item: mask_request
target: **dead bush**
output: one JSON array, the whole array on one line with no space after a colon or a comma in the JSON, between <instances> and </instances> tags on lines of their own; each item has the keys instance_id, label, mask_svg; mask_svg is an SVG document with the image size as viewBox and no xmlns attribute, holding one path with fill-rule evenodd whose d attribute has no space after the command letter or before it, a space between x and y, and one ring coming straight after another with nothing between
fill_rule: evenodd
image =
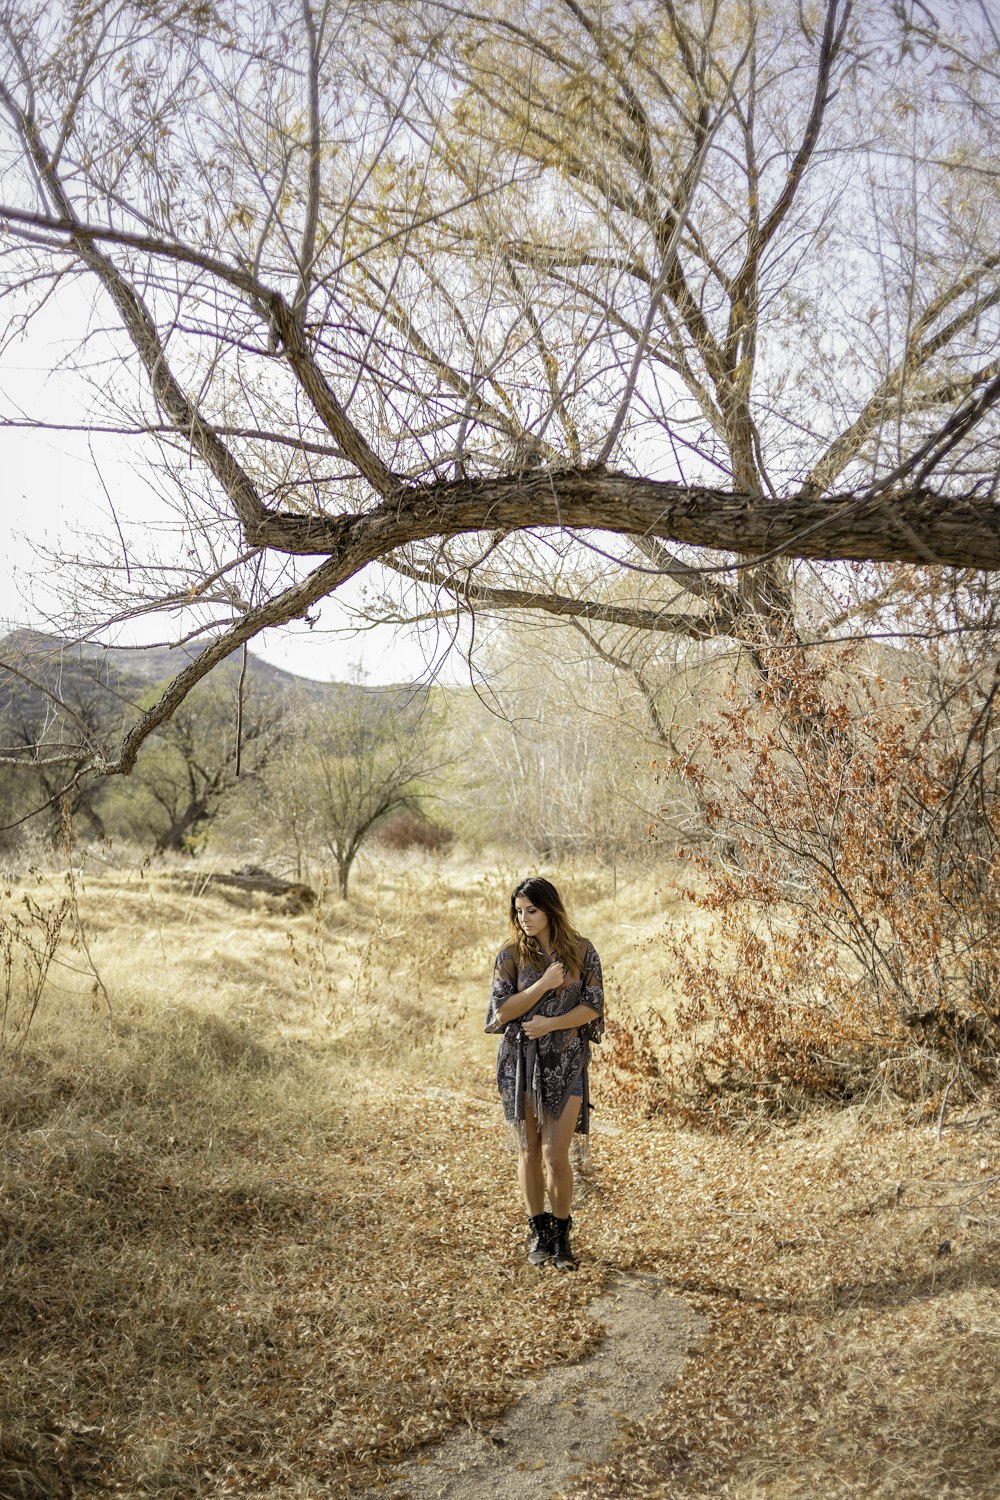
<instances>
[{"instance_id":1,"label":"dead bush","mask_svg":"<svg viewBox=\"0 0 1000 1500\"><path fill-rule=\"evenodd\" d=\"M447 851L454 841L454 834L451 829L414 811L406 809L393 815L380 825L378 832L378 842L385 848L395 852L417 849L438 853Z\"/></svg>"}]
</instances>

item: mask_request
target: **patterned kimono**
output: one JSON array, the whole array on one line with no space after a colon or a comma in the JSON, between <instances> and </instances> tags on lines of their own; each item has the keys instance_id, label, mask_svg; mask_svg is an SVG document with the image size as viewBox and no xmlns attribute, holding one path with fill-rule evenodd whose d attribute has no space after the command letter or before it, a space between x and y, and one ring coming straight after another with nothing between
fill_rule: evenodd
<instances>
[{"instance_id":1,"label":"patterned kimono","mask_svg":"<svg viewBox=\"0 0 1000 1500\"><path fill-rule=\"evenodd\" d=\"M521 1017L504 1023L498 1019L498 1009L512 995L527 988L541 978L548 961L540 966L530 960L518 967L513 945L502 950L496 960L485 1029L487 1033L501 1033L497 1064L497 1078L510 1145L525 1144L525 1104L527 1100L546 1140L570 1097L582 1087L582 1105L576 1131L588 1136L590 1108L588 1070L590 1042L599 1042L604 1033L604 993L600 959L593 945L584 939L579 966L560 989L547 991L537 1003ZM596 1018L581 1027L557 1030L531 1041L525 1034L522 1023L535 1016L553 1016L566 1013L582 1003L596 1011Z\"/></svg>"}]
</instances>

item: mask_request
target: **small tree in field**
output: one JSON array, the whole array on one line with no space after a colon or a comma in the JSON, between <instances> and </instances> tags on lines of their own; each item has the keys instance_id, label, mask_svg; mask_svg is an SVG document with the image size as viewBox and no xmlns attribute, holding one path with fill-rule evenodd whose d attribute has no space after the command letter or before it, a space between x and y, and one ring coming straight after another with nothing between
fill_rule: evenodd
<instances>
[{"instance_id":1,"label":"small tree in field","mask_svg":"<svg viewBox=\"0 0 1000 1500\"><path fill-rule=\"evenodd\" d=\"M351 684L333 705L309 711L302 720L297 747L279 771L283 777L290 773L307 791L311 805L314 836L330 852L336 869L339 894L346 899L352 865L365 842L373 832L396 812L419 812L428 782L443 765L435 743L435 726L427 692L414 689L373 690Z\"/></svg>"}]
</instances>

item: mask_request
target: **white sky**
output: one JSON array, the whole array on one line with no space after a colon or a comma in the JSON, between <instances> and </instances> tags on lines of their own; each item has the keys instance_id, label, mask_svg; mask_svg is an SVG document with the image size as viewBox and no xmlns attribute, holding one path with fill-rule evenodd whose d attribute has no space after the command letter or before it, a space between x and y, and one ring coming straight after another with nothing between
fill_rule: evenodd
<instances>
[{"instance_id":1,"label":"white sky","mask_svg":"<svg viewBox=\"0 0 1000 1500\"><path fill-rule=\"evenodd\" d=\"M72 553L74 535L115 536L115 528L105 486L119 515L135 520L154 519L162 502L142 484L134 441L104 436L94 440L93 457L85 433L0 428L0 473L3 479L3 545L0 551L0 633L19 624L48 630L44 597L47 567L34 550L39 544ZM382 627L356 634L342 633L350 621L343 610L330 600L319 612L319 620L311 629L304 622L262 634L250 647L254 654L301 676L324 680L346 680L360 671L373 684L414 680L426 675L435 655L446 651L446 637L423 637L415 629ZM52 422L80 421L79 387L57 368L63 344L56 331L66 306L42 314L25 335L0 351L0 411ZM163 616L118 637L116 644L144 644L167 639L172 621ZM340 592L348 602L357 601L365 580L358 578ZM461 675L460 660L441 674L449 681ZM377 571L371 581L379 587Z\"/></svg>"}]
</instances>

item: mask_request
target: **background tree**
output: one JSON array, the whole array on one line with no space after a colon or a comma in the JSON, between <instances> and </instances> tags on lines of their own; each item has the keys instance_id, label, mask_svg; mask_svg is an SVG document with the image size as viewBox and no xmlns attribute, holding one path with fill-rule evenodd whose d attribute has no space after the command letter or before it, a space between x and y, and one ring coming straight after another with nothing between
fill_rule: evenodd
<instances>
[{"instance_id":1,"label":"background tree","mask_svg":"<svg viewBox=\"0 0 1000 1500\"><path fill-rule=\"evenodd\" d=\"M209 827L239 787L246 797L260 797L262 773L280 741L285 704L252 677L241 685L241 670L233 665L220 679L199 685L151 741L127 796L112 798L111 805L134 837L144 841L152 837L156 852L192 853L202 845Z\"/></svg>"},{"instance_id":2,"label":"background tree","mask_svg":"<svg viewBox=\"0 0 1000 1500\"><path fill-rule=\"evenodd\" d=\"M126 791L119 782L76 777L65 761L66 746L78 746L81 759L114 737L148 702L156 700L165 664L173 665L173 653L152 648L144 651L109 651L23 630L7 638L0 649L11 664L0 678L0 734L11 759L20 748L22 763L5 767L6 823L14 825L22 818L57 844L65 835L67 813L77 833L100 839L126 838L160 851L192 850L237 786L252 784L278 740L281 720L296 679L249 657L224 663L210 682L201 684L153 738L136 777Z\"/></svg>"},{"instance_id":3,"label":"background tree","mask_svg":"<svg viewBox=\"0 0 1000 1500\"><path fill-rule=\"evenodd\" d=\"M103 788L95 779L71 774L84 767L92 750L86 748L105 742L109 732L121 724L121 714L112 710L105 687L92 683L84 689L59 684L57 703L42 701L41 713L38 699L17 693L8 699L2 716L7 756L22 763L8 769L13 771L11 815L3 819L10 824L18 817L34 817L35 824L44 823L47 837L57 843L62 836L67 815L92 838L105 839L107 830L101 806ZM77 753L67 769L66 757L69 747L75 747Z\"/></svg>"},{"instance_id":4,"label":"background tree","mask_svg":"<svg viewBox=\"0 0 1000 1500\"><path fill-rule=\"evenodd\" d=\"M423 689L370 689L357 682L338 689L335 701L302 709L280 755L269 770L268 783L280 786L279 816L290 807L297 813L291 833L300 860L303 840L330 853L336 870L339 894L346 899L353 862L369 837L394 814L405 811L419 814L432 789L431 785L448 761L430 691Z\"/></svg>"},{"instance_id":5,"label":"background tree","mask_svg":"<svg viewBox=\"0 0 1000 1500\"><path fill-rule=\"evenodd\" d=\"M576 853L613 867L621 856L639 860L647 851L650 825L657 819L661 797L646 771L652 758L666 748L653 730L628 676L594 652L585 639L567 640L565 631L551 623L521 619L505 621L479 662L483 675L475 713L468 704L454 733L469 745L462 776L472 782L466 826L484 842L496 841L525 847L536 857L549 862ZM665 714L670 693L658 676L656 696Z\"/></svg>"},{"instance_id":6,"label":"background tree","mask_svg":"<svg viewBox=\"0 0 1000 1500\"><path fill-rule=\"evenodd\" d=\"M0 649L6 659L0 670L0 743L8 763L3 778L3 805L0 820L11 832L29 822L51 842L65 839L67 816L80 832L103 841L108 835L105 807L107 784L74 774L84 767L99 747L115 739L134 715L135 702L130 690L136 684L123 682L111 661L101 651L81 653L65 641L30 631L18 631L7 637Z\"/></svg>"}]
</instances>

